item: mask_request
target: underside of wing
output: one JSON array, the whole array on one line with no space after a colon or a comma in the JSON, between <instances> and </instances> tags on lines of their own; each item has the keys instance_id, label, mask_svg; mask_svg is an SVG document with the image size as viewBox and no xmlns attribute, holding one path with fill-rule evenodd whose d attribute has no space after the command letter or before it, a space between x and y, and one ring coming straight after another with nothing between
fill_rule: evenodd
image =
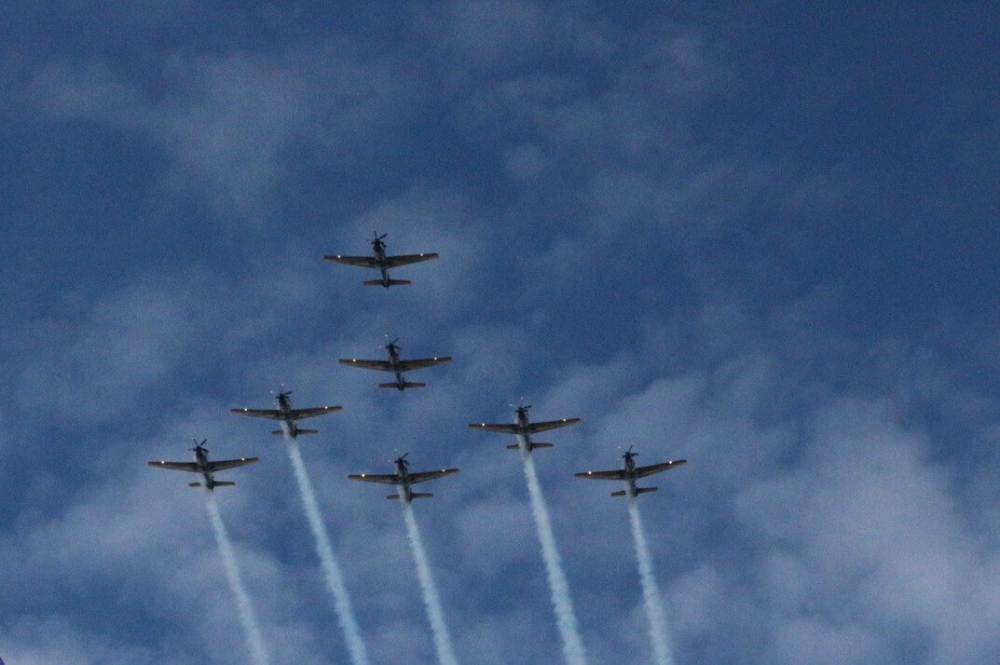
<instances>
[{"instance_id":1,"label":"underside of wing","mask_svg":"<svg viewBox=\"0 0 1000 665\"><path fill-rule=\"evenodd\" d=\"M343 408L339 406L325 406L321 407L296 409L291 410L289 413L292 419L298 420L322 415L340 410Z\"/></svg>"},{"instance_id":2,"label":"underside of wing","mask_svg":"<svg viewBox=\"0 0 1000 665\"><path fill-rule=\"evenodd\" d=\"M411 483L415 483L422 482L450 475L457 473L460 469L454 468L415 473L409 474L409 479Z\"/></svg>"},{"instance_id":3,"label":"underside of wing","mask_svg":"<svg viewBox=\"0 0 1000 665\"><path fill-rule=\"evenodd\" d=\"M157 461L151 461L147 464L151 467L192 472L198 472L197 464L190 462L179 462Z\"/></svg>"},{"instance_id":4,"label":"underside of wing","mask_svg":"<svg viewBox=\"0 0 1000 665\"><path fill-rule=\"evenodd\" d=\"M401 361L400 363L402 371L412 371L444 363L451 362L451 357L436 357L434 358L409 360Z\"/></svg>"},{"instance_id":5,"label":"underside of wing","mask_svg":"<svg viewBox=\"0 0 1000 665\"><path fill-rule=\"evenodd\" d=\"M254 457L252 458L244 458L229 460L212 461L207 463L206 467L208 472L213 473L219 471L251 464L259 461L259 458Z\"/></svg>"},{"instance_id":6,"label":"underside of wing","mask_svg":"<svg viewBox=\"0 0 1000 665\"><path fill-rule=\"evenodd\" d=\"M368 369L383 371L393 371L392 365L388 361L372 360L346 359L340 359L339 362L346 365Z\"/></svg>"},{"instance_id":7,"label":"underside of wing","mask_svg":"<svg viewBox=\"0 0 1000 665\"><path fill-rule=\"evenodd\" d=\"M392 268L419 262L428 260L438 258L438 253L421 253L423 254L390 256L386 257L385 262L387 268Z\"/></svg>"},{"instance_id":8,"label":"underside of wing","mask_svg":"<svg viewBox=\"0 0 1000 665\"><path fill-rule=\"evenodd\" d=\"M470 423L468 427L487 431L511 434L518 434L519 432L517 425L507 424Z\"/></svg>"},{"instance_id":9,"label":"underside of wing","mask_svg":"<svg viewBox=\"0 0 1000 665\"><path fill-rule=\"evenodd\" d=\"M370 482L395 485L399 483L399 477L395 474L353 474L348 476L349 479Z\"/></svg>"},{"instance_id":10,"label":"underside of wing","mask_svg":"<svg viewBox=\"0 0 1000 665\"><path fill-rule=\"evenodd\" d=\"M528 428L529 435L530 434L538 433L574 424L581 420L578 418L572 418L553 421L548 421L532 423L529 423Z\"/></svg>"},{"instance_id":11,"label":"underside of wing","mask_svg":"<svg viewBox=\"0 0 1000 665\"><path fill-rule=\"evenodd\" d=\"M592 471L576 473L575 476L579 478L583 478L609 480L625 480L627 477L623 470L615 470L611 471Z\"/></svg>"},{"instance_id":12,"label":"underside of wing","mask_svg":"<svg viewBox=\"0 0 1000 665\"><path fill-rule=\"evenodd\" d=\"M686 463L686 460L672 460L667 462L641 467L637 467L635 470L635 477L643 477L658 473L680 465Z\"/></svg>"},{"instance_id":13,"label":"underside of wing","mask_svg":"<svg viewBox=\"0 0 1000 665\"><path fill-rule=\"evenodd\" d=\"M236 408L231 409L231 413L256 417L270 419L280 419L280 412L276 410L250 409L243 408Z\"/></svg>"},{"instance_id":14,"label":"underside of wing","mask_svg":"<svg viewBox=\"0 0 1000 665\"><path fill-rule=\"evenodd\" d=\"M328 255L323 258L327 260L344 264L370 268L377 268L378 266L373 257L344 256L340 255Z\"/></svg>"}]
</instances>

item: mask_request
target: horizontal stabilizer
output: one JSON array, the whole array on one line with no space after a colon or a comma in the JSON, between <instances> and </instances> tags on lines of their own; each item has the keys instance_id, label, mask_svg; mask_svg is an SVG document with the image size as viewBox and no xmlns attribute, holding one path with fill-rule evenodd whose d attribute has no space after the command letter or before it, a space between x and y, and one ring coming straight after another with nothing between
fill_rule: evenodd
<instances>
[{"instance_id":1,"label":"horizontal stabilizer","mask_svg":"<svg viewBox=\"0 0 1000 665\"><path fill-rule=\"evenodd\" d=\"M203 483L199 482L191 482L193 483L189 483L189 487L201 487Z\"/></svg>"},{"instance_id":2,"label":"horizontal stabilizer","mask_svg":"<svg viewBox=\"0 0 1000 665\"><path fill-rule=\"evenodd\" d=\"M411 493L410 495L411 499L422 498L429 498L434 495L430 493ZM386 499L393 500L400 500L400 494L390 494L392 495L387 495Z\"/></svg>"},{"instance_id":3,"label":"horizontal stabilizer","mask_svg":"<svg viewBox=\"0 0 1000 665\"><path fill-rule=\"evenodd\" d=\"M318 434L318 430L316 429L303 429L299 428L301 429L297 429L297 434Z\"/></svg>"},{"instance_id":4,"label":"horizontal stabilizer","mask_svg":"<svg viewBox=\"0 0 1000 665\"><path fill-rule=\"evenodd\" d=\"M541 443L531 442L528 449L533 450L537 448L550 448L554 445L550 443ZM516 450L520 448L520 444L508 444L505 448L512 450Z\"/></svg>"},{"instance_id":5,"label":"horizontal stabilizer","mask_svg":"<svg viewBox=\"0 0 1000 665\"><path fill-rule=\"evenodd\" d=\"M284 433L284 431L280 429L276 430L273 430L272 433L274 435L283 435Z\"/></svg>"},{"instance_id":6,"label":"horizontal stabilizer","mask_svg":"<svg viewBox=\"0 0 1000 665\"><path fill-rule=\"evenodd\" d=\"M383 281L379 279L374 280L365 280L362 284L369 286L381 286L404 285L410 285L412 281L408 280L394 279L389 279L387 284L383 283Z\"/></svg>"},{"instance_id":7,"label":"horizontal stabilizer","mask_svg":"<svg viewBox=\"0 0 1000 665\"><path fill-rule=\"evenodd\" d=\"M403 382L402 388L395 382L391 382L387 383L382 383L378 384L380 388L396 388L400 389L411 388L424 387L427 385L425 383L417 382Z\"/></svg>"},{"instance_id":8,"label":"horizontal stabilizer","mask_svg":"<svg viewBox=\"0 0 1000 665\"><path fill-rule=\"evenodd\" d=\"M236 484L235 482L231 481L215 481L213 485L217 487L220 486L235 486Z\"/></svg>"},{"instance_id":9,"label":"horizontal stabilizer","mask_svg":"<svg viewBox=\"0 0 1000 665\"><path fill-rule=\"evenodd\" d=\"M643 488L636 488L635 491L637 497L639 494L656 491L659 489L656 487L645 487ZM611 496L626 496L628 492L624 491L618 491L611 493Z\"/></svg>"}]
</instances>

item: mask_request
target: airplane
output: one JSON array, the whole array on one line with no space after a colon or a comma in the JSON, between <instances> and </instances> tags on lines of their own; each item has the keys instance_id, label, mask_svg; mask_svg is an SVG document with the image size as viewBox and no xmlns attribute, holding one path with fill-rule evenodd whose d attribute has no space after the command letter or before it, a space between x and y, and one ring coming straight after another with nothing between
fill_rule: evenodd
<instances>
[{"instance_id":1,"label":"airplane","mask_svg":"<svg viewBox=\"0 0 1000 665\"><path fill-rule=\"evenodd\" d=\"M672 460L662 463L637 468L634 459L639 453L633 453L631 445L628 450L623 454L624 466L622 470L602 471L588 471L574 474L578 478L585 478L611 480L621 480L625 482L626 490L612 492L610 496L627 496L633 499L642 493L657 491L657 487L637 487L635 481L639 478L661 472L686 463L686 459Z\"/></svg>"},{"instance_id":2,"label":"airplane","mask_svg":"<svg viewBox=\"0 0 1000 665\"><path fill-rule=\"evenodd\" d=\"M379 388L396 388L401 391L407 388L420 387L425 387L425 383L405 381L404 372L425 368L452 361L450 357L435 357L426 359L406 360L401 360L399 356L400 347L396 344L398 337L385 346L389 354L389 361L350 359L339 359L340 363L345 365L394 373L396 377L395 382L380 383Z\"/></svg>"},{"instance_id":3,"label":"airplane","mask_svg":"<svg viewBox=\"0 0 1000 665\"><path fill-rule=\"evenodd\" d=\"M289 397L292 391L281 391L276 394L278 409L260 409L238 408L231 409L231 413L276 420L280 422L280 429L271 432L276 435L284 435L290 438L295 438L300 434L316 434L319 430L299 428L296 421L307 418L323 415L341 410L341 406L326 406L292 410Z\"/></svg>"},{"instance_id":4,"label":"airplane","mask_svg":"<svg viewBox=\"0 0 1000 665\"><path fill-rule=\"evenodd\" d=\"M387 256L385 252L386 244L382 241L387 235L375 233L371 243L373 251L373 257L366 257L335 255L326 255L323 259L344 264L377 269L381 271L381 279L363 281L364 285L389 287L393 285L411 285L411 280L390 279L388 269L410 264L438 258L438 253L425 253L409 255Z\"/></svg>"},{"instance_id":5,"label":"airplane","mask_svg":"<svg viewBox=\"0 0 1000 665\"><path fill-rule=\"evenodd\" d=\"M196 462L181 462L151 461L147 464L152 467L199 473L203 474L204 482L195 482L189 483L189 487L205 487L210 491L219 486L233 486L236 482L228 481L216 481L213 474L216 472L258 462L260 458L254 457L229 460L208 461L208 449L204 447L207 439L199 443L195 440L196 446L190 450L195 452Z\"/></svg>"},{"instance_id":6,"label":"airplane","mask_svg":"<svg viewBox=\"0 0 1000 665\"><path fill-rule=\"evenodd\" d=\"M470 428L503 433L514 434L518 436L518 443L507 445L507 449L515 450L519 448L528 452L537 448L549 448L554 445L550 443L538 443L531 441L530 435L536 433L571 425L579 422L580 418L575 418L533 423L528 422L527 410L532 406L522 404L516 408L515 424L499 424L477 423L468 424Z\"/></svg>"},{"instance_id":7,"label":"airplane","mask_svg":"<svg viewBox=\"0 0 1000 665\"><path fill-rule=\"evenodd\" d=\"M395 484L399 489L399 493L391 494L385 498L390 499L402 500L408 503L417 498L428 498L434 495L427 493L416 493L411 490L412 484L434 479L460 472L458 468L451 468L434 471L414 473L408 471L407 453L398 458L394 461L398 471L394 474L353 474L348 476L349 479L386 484Z\"/></svg>"}]
</instances>

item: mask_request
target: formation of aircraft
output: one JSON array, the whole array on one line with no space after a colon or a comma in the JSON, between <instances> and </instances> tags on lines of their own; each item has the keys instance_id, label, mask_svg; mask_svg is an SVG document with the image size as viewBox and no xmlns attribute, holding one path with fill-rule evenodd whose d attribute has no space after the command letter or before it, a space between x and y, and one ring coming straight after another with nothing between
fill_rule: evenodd
<instances>
[{"instance_id":1,"label":"formation of aircraft","mask_svg":"<svg viewBox=\"0 0 1000 665\"><path fill-rule=\"evenodd\" d=\"M404 372L412 371L452 361L450 357L437 357L422 359L402 360L399 355L401 348L397 345L398 337L385 346L389 357L387 361L378 360L340 359L339 363L351 366L394 373L396 378L395 382L380 383L379 388L396 388L401 391L407 388L425 387L425 383L405 381Z\"/></svg>"},{"instance_id":2,"label":"formation of aircraft","mask_svg":"<svg viewBox=\"0 0 1000 665\"><path fill-rule=\"evenodd\" d=\"M209 461L208 456L209 450L203 446L208 440L202 440L200 444L195 439L195 447L191 449L195 454L195 462L184 462L150 461L148 465L155 468L161 468L202 474L204 482L195 482L189 483L190 487L204 487L211 491L220 486L233 486L236 482L228 481L215 481L214 473L224 470L259 462L258 457L213 461Z\"/></svg>"},{"instance_id":3,"label":"formation of aircraft","mask_svg":"<svg viewBox=\"0 0 1000 665\"><path fill-rule=\"evenodd\" d=\"M394 460L397 470L395 474L353 474L348 476L348 479L377 483L394 485L398 487L398 493L387 495L387 499L401 500L408 503L417 498L428 498L434 496L430 493L416 493L411 490L411 485L458 473L459 468L449 468L425 472L409 473L408 468L407 453Z\"/></svg>"},{"instance_id":4,"label":"formation of aircraft","mask_svg":"<svg viewBox=\"0 0 1000 665\"><path fill-rule=\"evenodd\" d=\"M291 391L281 391L275 394L278 405L278 409L260 409L238 408L231 409L231 413L275 420L279 421L281 429L271 432L276 435L284 435L291 438L295 438L301 434L316 434L319 430L299 428L296 421L303 419L324 415L341 410L341 406L325 406L310 408L291 409L290 397Z\"/></svg>"},{"instance_id":5,"label":"formation of aircraft","mask_svg":"<svg viewBox=\"0 0 1000 665\"><path fill-rule=\"evenodd\" d=\"M667 462L640 467L636 466L634 459L639 454L632 452L631 446L622 456L624 463L622 469L607 471L591 471L576 473L576 478L586 478L604 480L619 480L625 482L625 490L611 492L611 496L626 496L633 498L642 493L657 491L657 487L636 487L636 479L658 473L686 463L684 459L667 461Z\"/></svg>"},{"instance_id":6,"label":"formation of aircraft","mask_svg":"<svg viewBox=\"0 0 1000 665\"><path fill-rule=\"evenodd\" d=\"M410 280L390 279L388 269L438 258L438 253L426 253L406 255L388 256L385 252L386 246L383 240L387 234L380 235L376 232L371 243L373 250L373 256L368 257L336 255L326 255L323 259L343 264L378 269L381 273L381 279L373 280L364 280L364 284L370 286L382 286L386 288L395 285L407 285L411 284Z\"/></svg>"},{"instance_id":7,"label":"formation of aircraft","mask_svg":"<svg viewBox=\"0 0 1000 665\"><path fill-rule=\"evenodd\" d=\"M578 418L574 418L532 423L528 420L527 412L532 406L522 404L516 408L514 424L470 423L469 428L517 435L519 443L507 445L506 448L514 450L519 449L529 452L537 448L549 448L554 445L550 443L531 442L530 435L574 424L581 420Z\"/></svg>"}]
</instances>

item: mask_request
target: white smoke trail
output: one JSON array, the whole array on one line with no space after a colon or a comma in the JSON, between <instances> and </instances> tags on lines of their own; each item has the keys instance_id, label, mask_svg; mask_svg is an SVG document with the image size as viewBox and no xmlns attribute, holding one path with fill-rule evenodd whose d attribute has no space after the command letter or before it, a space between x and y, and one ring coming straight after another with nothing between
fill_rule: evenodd
<instances>
[{"instance_id":1,"label":"white smoke trail","mask_svg":"<svg viewBox=\"0 0 1000 665\"><path fill-rule=\"evenodd\" d=\"M431 571L428 558L424 548L411 503L401 499L402 509L415 562L426 608L431 626L439 663L443 665L458 665L453 649L437 589ZM400 496L404 494L401 489Z\"/></svg>"},{"instance_id":2,"label":"white smoke trail","mask_svg":"<svg viewBox=\"0 0 1000 665\"><path fill-rule=\"evenodd\" d=\"M341 628L344 634L353 665L367 665L369 661L366 649L357 623L341 569L335 557L331 541L319 511L317 499L306 471L297 443L294 438L285 437L287 447L301 495L305 513L315 540L317 551L325 576L328 589L333 596L335 608Z\"/></svg>"},{"instance_id":3,"label":"white smoke trail","mask_svg":"<svg viewBox=\"0 0 1000 665\"><path fill-rule=\"evenodd\" d=\"M673 661L670 651L664 608L653 571L652 562L641 521L636 497L629 497L628 506L644 599L649 625L649 633L653 648L656 665L672 665Z\"/></svg>"},{"instance_id":4,"label":"white smoke trail","mask_svg":"<svg viewBox=\"0 0 1000 665\"><path fill-rule=\"evenodd\" d=\"M243 585L236 557L212 491L204 490L208 512L228 580L236 600L238 613L246 634L251 660L254 665L267 665L269 659L258 623L253 610L250 598Z\"/></svg>"},{"instance_id":5,"label":"white smoke trail","mask_svg":"<svg viewBox=\"0 0 1000 665\"><path fill-rule=\"evenodd\" d=\"M568 584L563 571L560 557L557 549L548 511L538 480L532 457L522 440L521 452L533 512L541 545L559 632L563 642L563 651L566 661L572 665L585 665L586 661L583 645L579 633Z\"/></svg>"}]
</instances>

